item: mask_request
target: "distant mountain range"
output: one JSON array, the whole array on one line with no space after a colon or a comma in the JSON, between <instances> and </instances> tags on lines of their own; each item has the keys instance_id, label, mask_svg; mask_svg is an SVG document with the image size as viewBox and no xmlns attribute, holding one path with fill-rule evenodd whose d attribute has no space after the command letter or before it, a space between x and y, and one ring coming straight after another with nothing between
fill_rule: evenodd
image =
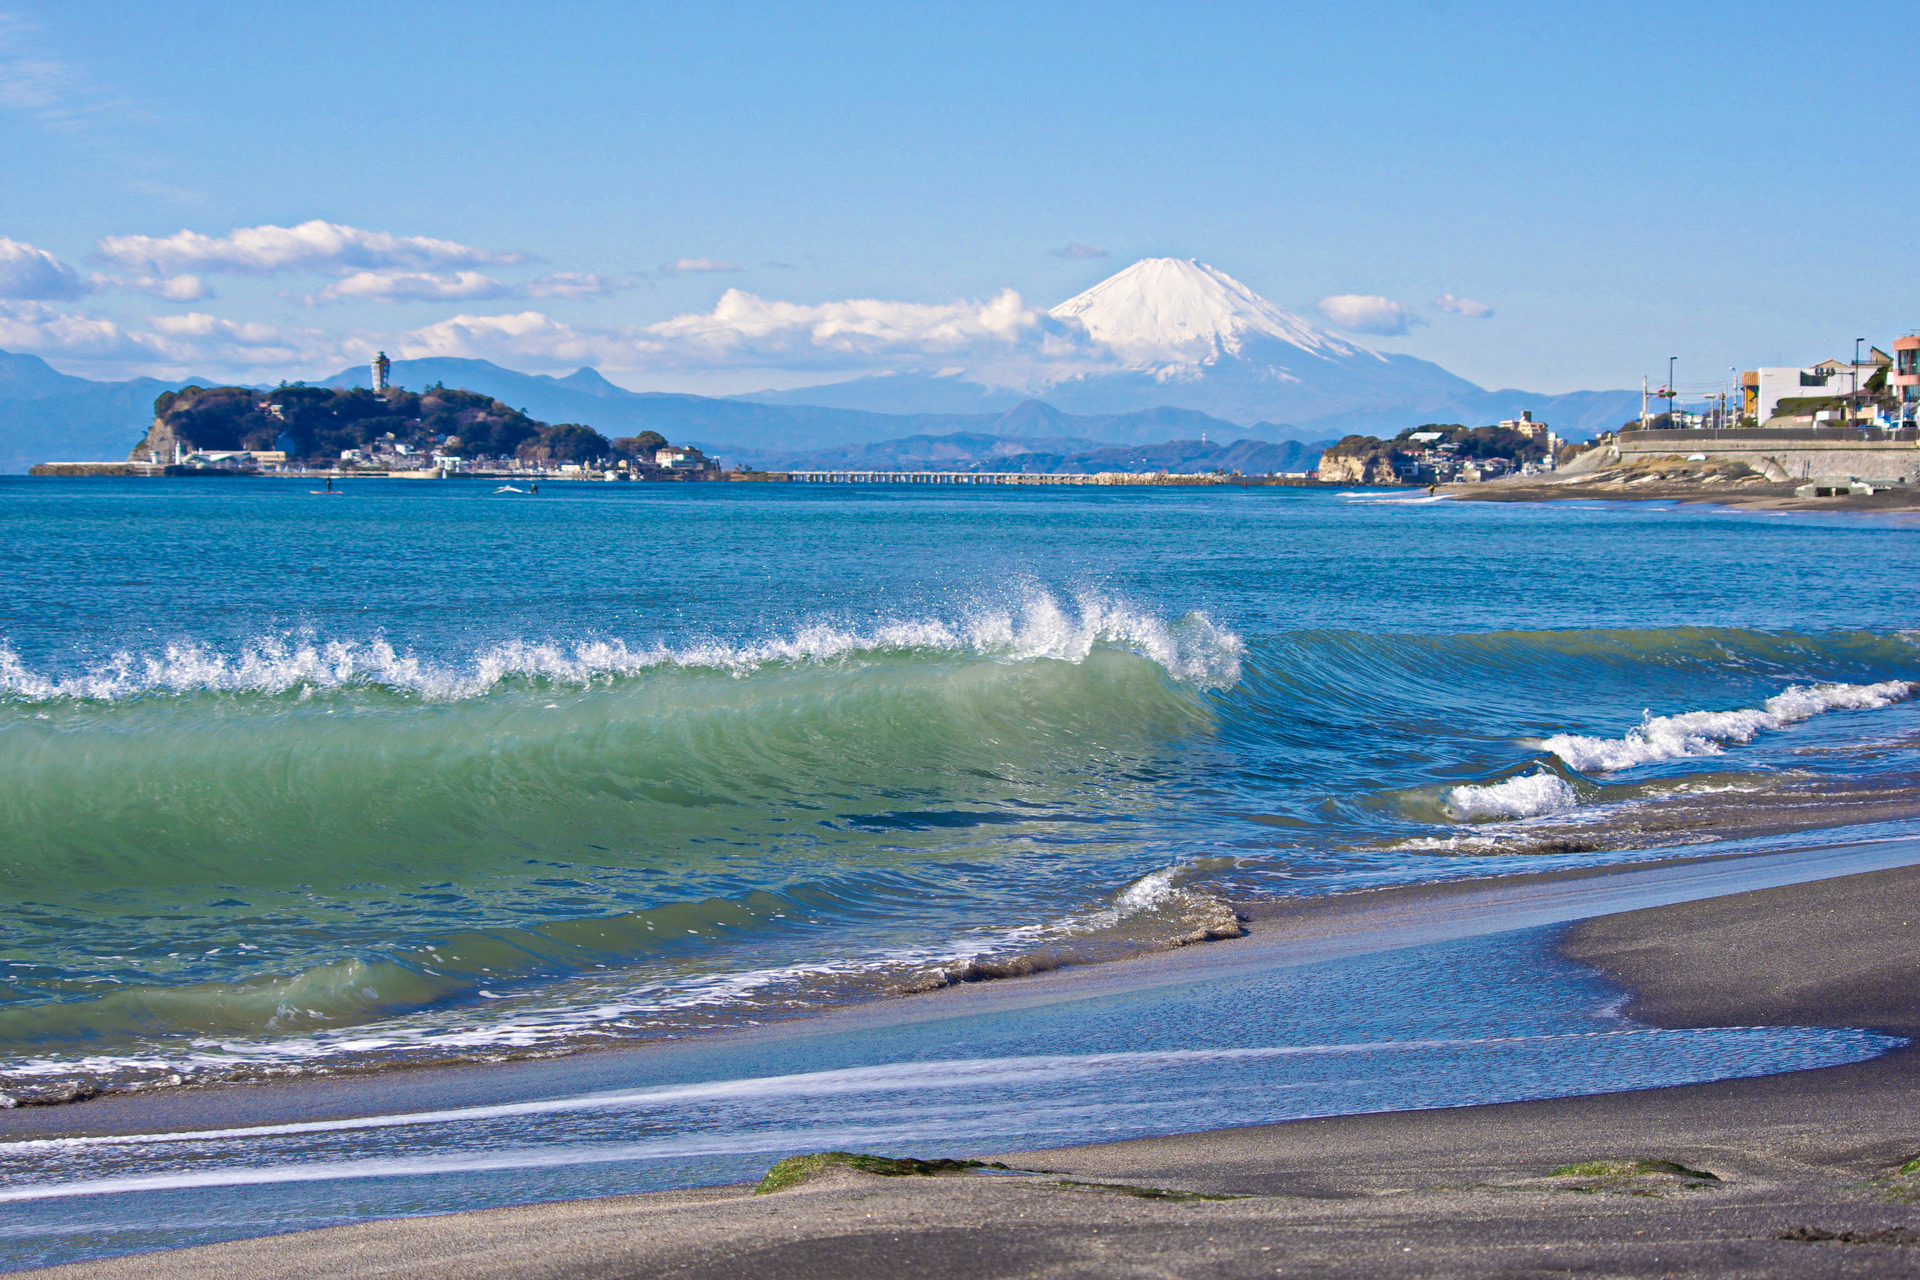
<instances>
[{"instance_id":1,"label":"distant mountain range","mask_svg":"<svg viewBox=\"0 0 1920 1280\"><path fill-rule=\"evenodd\" d=\"M1513 390L1488 391L1426 360L1375 351L1323 331L1214 268L1190 259L1146 258L1052 309L1049 316L1088 337L1092 358L1038 371L1018 388L999 386L986 372L892 373L833 384L737 397L765 404L805 404L884 413L976 413L1003 410L1032 397L1079 416L1126 412L1148 404L1174 405L1238 423L1285 423L1290 436L1336 437L1355 432L1389 432L1428 421L1484 425L1528 410L1569 439L1586 439L1639 413L1638 391L1577 392L1553 395Z\"/></svg>"},{"instance_id":2,"label":"distant mountain range","mask_svg":"<svg viewBox=\"0 0 1920 1280\"><path fill-rule=\"evenodd\" d=\"M1052 473L1237 471L1248 476L1314 470L1322 451L1334 442L1293 440L1278 444L1245 438L1227 442L1192 439L1151 444L1111 445L1085 439L1061 438L1022 439L979 433L960 432L943 435L921 435L871 444L795 453L765 453L746 459L754 467L771 470L974 471Z\"/></svg>"},{"instance_id":3,"label":"distant mountain range","mask_svg":"<svg viewBox=\"0 0 1920 1280\"><path fill-rule=\"evenodd\" d=\"M1528 410L1570 439L1585 439L1638 413L1639 392L1489 392L1425 360L1376 352L1323 331L1204 263L1147 258L1053 309L1049 320L1071 339L1072 355L1026 373L1017 388L983 371L900 372L823 386L722 398L626 390L587 367L562 377L522 373L480 360L441 358L394 362L393 381L413 389L439 382L491 395L546 422L581 422L614 437L653 429L676 443L697 444L726 461L761 464L797 457L851 459L859 449L885 443L902 459L932 448L985 461L1022 452L1080 459L1104 448L1194 442L1193 463L1224 441L1322 441L1355 432L1392 432L1428 421L1481 425ZM18 472L41 460L119 460L142 437L159 392L206 380L97 382L59 373L36 356L0 353L0 472ZM342 370L321 385L366 385L363 366Z\"/></svg>"},{"instance_id":4,"label":"distant mountain range","mask_svg":"<svg viewBox=\"0 0 1920 1280\"><path fill-rule=\"evenodd\" d=\"M35 463L51 460L121 460L144 435L153 417L153 400L162 392L183 384L147 378L116 382L100 382L59 373L36 356L0 352L0 473L22 473Z\"/></svg>"}]
</instances>

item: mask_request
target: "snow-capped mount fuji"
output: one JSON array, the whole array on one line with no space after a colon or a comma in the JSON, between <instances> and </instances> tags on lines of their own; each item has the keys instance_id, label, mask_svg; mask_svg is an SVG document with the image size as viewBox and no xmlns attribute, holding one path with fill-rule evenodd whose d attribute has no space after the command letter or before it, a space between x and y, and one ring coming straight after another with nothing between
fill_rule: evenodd
<instances>
[{"instance_id":1,"label":"snow-capped mount fuji","mask_svg":"<svg viewBox=\"0 0 1920 1280\"><path fill-rule=\"evenodd\" d=\"M1149 257L1051 309L1052 318L1080 325L1090 337L1132 367L1161 370L1212 363L1225 358L1246 358L1250 349L1276 342L1310 355L1339 359L1378 354L1339 339L1264 298L1227 274L1196 260Z\"/></svg>"},{"instance_id":2,"label":"snow-capped mount fuji","mask_svg":"<svg viewBox=\"0 0 1920 1280\"><path fill-rule=\"evenodd\" d=\"M1076 324L1120 368L1062 373L1037 393L1070 412L1116 412L1115 406L1154 398L1242 422L1308 422L1354 414L1395 413L1416 405L1436 405L1482 390L1429 362L1408 356L1385 354L1330 334L1214 267L1196 260L1152 258L1140 261L1054 308L1049 314L1060 322Z\"/></svg>"},{"instance_id":3,"label":"snow-capped mount fuji","mask_svg":"<svg viewBox=\"0 0 1920 1280\"><path fill-rule=\"evenodd\" d=\"M904 371L840 383L743 397L761 402L897 413L999 413L1035 396L1068 413L1086 415L1128 414L1159 407L1198 411L1244 425L1262 439L1302 438L1407 427L1429 421L1456 421L1479 425L1530 410L1574 439L1620 423L1638 407L1637 392L1577 392L1558 396L1509 390L1489 392L1431 362L1403 354L1383 353L1329 333L1209 264L1190 259L1148 257L1052 308L1047 317L1076 339L1070 358L1022 370L1017 377L991 370Z\"/></svg>"}]
</instances>

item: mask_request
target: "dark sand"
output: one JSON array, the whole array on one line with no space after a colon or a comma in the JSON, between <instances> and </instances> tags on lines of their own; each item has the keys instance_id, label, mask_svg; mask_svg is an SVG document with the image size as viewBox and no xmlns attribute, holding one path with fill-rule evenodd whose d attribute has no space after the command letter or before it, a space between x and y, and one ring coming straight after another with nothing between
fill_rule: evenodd
<instances>
[{"instance_id":1,"label":"dark sand","mask_svg":"<svg viewBox=\"0 0 1920 1280\"><path fill-rule=\"evenodd\" d=\"M910 1277L1491 1276L1920 1276L1920 1178L1895 1171L1920 1152L1920 1053L1910 1049L1852 1066L1721 1083L1518 1104L1313 1120L1003 1157L1045 1175L884 1178L844 1171L765 1197L735 1187L544 1205L355 1226L54 1268L33 1276L225 1280L241 1277ZM1826 1024L1920 1034L1920 866L1873 872L1603 916L1570 925L1563 946L1569 957L1608 970L1636 996L1629 1012L1656 1025ZM1550 1177L1567 1163L1650 1159L1716 1174L1715 1182L1668 1172ZM1221 1200L1142 1197L1142 1187L1240 1197Z\"/></svg>"}]
</instances>

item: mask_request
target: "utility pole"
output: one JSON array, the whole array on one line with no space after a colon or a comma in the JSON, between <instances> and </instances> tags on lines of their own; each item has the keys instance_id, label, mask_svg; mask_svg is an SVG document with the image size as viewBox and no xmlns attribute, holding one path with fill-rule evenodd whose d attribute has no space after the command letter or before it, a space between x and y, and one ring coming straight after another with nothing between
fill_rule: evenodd
<instances>
[{"instance_id":1,"label":"utility pole","mask_svg":"<svg viewBox=\"0 0 1920 1280\"><path fill-rule=\"evenodd\" d=\"M1649 379L1643 375L1642 384L1642 411L1640 417L1640 429L1644 431L1648 426Z\"/></svg>"},{"instance_id":2,"label":"utility pole","mask_svg":"<svg viewBox=\"0 0 1920 1280\"><path fill-rule=\"evenodd\" d=\"M1674 384L1674 371L1677 357L1670 356L1670 369L1666 389L1669 402L1669 428L1675 427L1676 388Z\"/></svg>"},{"instance_id":3,"label":"utility pole","mask_svg":"<svg viewBox=\"0 0 1920 1280\"><path fill-rule=\"evenodd\" d=\"M1852 367L1852 386L1849 402L1850 415L1848 425L1852 426L1859 419L1859 381L1858 372L1860 365L1860 348L1865 340L1857 337Z\"/></svg>"}]
</instances>

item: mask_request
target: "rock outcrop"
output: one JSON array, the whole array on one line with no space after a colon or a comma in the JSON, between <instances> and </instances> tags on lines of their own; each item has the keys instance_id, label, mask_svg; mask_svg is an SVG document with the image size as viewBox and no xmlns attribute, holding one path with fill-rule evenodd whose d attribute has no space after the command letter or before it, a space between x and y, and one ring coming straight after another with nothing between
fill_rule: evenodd
<instances>
[{"instance_id":1,"label":"rock outcrop","mask_svg":"<svg viewBox=\"0 0 1920 1280\"><path fill-rule=\"evenodd\" d=\"M1337 445L1322 454L1317 477L1323 482L1347 484L1388 485L1402 483L1395 467L1395 454L1385 450L1371 450L1355 452L1343 452L1341 446Z\"/></svg>"}]
</instances>

